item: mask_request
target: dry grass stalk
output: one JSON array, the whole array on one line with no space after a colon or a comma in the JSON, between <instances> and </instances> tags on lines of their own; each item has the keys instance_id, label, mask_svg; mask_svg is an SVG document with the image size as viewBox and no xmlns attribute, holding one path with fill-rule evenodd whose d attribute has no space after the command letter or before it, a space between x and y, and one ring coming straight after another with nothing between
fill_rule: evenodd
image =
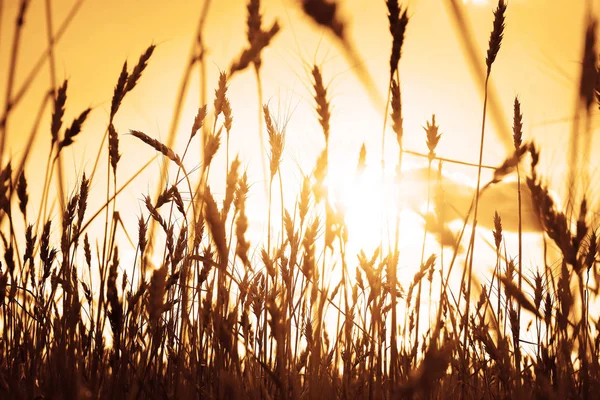
<instances>
[{"instance_id":1,"label":"dry grass stalk","mask_svg":"<svg viewBox=\"0 0 600 400\"><path fill-rule=\"evenodd\" d=\"M235 205L238 215L236 222L236 231L235 229L237 243L236 248L236 254L240 259L244 266L252 268L248 256L248 252L250 248L250 244L247 240L245 236L248 226L248 219L246 215L245 208L247 189L246 180L247 182L247 177L245 173L236 189L236 196Z\"/></svg>"},{"instance_id":2,"label":"dry grass stalk","mask_svg":"<svg viewBox=\"0 0 600 400\"><path fill-rule=\"evenodd\" d=\"M128 74L127 81L125 87L125 92L129 92L134 89L144 70L146 69L148 61L153 53L156 46L154 45L150 45L139 58L138 62L129 75Z\"/></svg>"},{"instance_id":3,"label":"dry grass stalk","mask_svg":"<svg viewBox=\"0 0 600 400\"><path fill-rule=\"evenodd\" d=\"M512 280L504 276L499 276L499 278L504 285L508 297L515 299L520 306L529 311L539 318L543 318L540 312L535 306L518 287L514 284Z\"/></svg>"},{"instance_id":4,"label":"dry grass stalk","mask_svg":"<svg viewBox=\"0 0 600 400\"><path fill-rule=\"evenodd\" d=\"M209 187L207 186L205 191L203 200L204 202L204 206L203 215L212 238L218 252L220 265L224 266L225 268L228 257L226 234L225 225Z\"/></svg>"},{"instance_id":5,"label":"dry grass stalk","mask_svg":"<svg viewBox=\"0 0 600 400\"><path fill-rule=\"evenodd\" d=\"M470 304L473 260L475 249L475 238L479 205L483 156L485 133L485 127L488 95L488 86L491 69L499 51L503 35L506 6L503 0L499 0L498 5L494 13L494 18L493 29L490 37L486 60L487 72L485 84L484 103L483 107L482 126L478 165L477 182L475 193L474 212L470 244L470 258L467 262L466 274L467 276L466 293L466 306L467 320L470 309ZM463 344L466 348L467 342L467 329L464 329Z\"/></svg>"},{"instance_id":6,"label":"dry grass stalk","mask_svg":"<svg viewBox=\"0 0 600 400\"><path fill-rule=\"evenodd\" d=\"M441 133L438 133L439 129L439 125L436 125L435 115L431 115L433 116L430 124L428 120L425 127L423 127L426 133L427 146L429 150L429 154L428 155L430 164L434 160L436 156L435 151L441 137Z\"/></svg>"},{"instance_id":7,"label":"dry grass stalk","mask_svg":"<svg viewBox=\"0 0 600 400\"><path fill-rule=\"evenodd\" d=\"M403 132L403 122L402 111L401 96L400 87L398 83L395 79L392 79L391 88L391 112L390 116L392 121L392 128L396 135L397 140L401 153L403 148L402 144Z\"/></svg>"},{"instance_id":8,"label":"dry grass stalk","mask_svg":"<svg viewBox=\"0 0 600 400\"><path fill-rule=\"evenodd\" d=\"M232 76L236 73L244 70L259 57L263 49L269 46L274 37L279 33L280 27L277 21L275 21L269 30L257 33L252 43L250 43L250 47L242 51L237 60L233 62L229 69L229 76Z\"/></svg>"},{"instance_id":9,"label":"dry grass stalk","mask_svg":"<svg viewBox=\"0 0 600 400\"><path fill-rule=\"evenodd\" d=\"M390 59L390 79L393 79L394 74L397 72L401 56L401 52L406 30L408 23L407 9L401 10L397 0L387 0L386 3L388 10L389 29L392 37L392 49Z\"/></svg>"},{"instance_id":10,"label":"dry grass stalk","mask_svg":"<svg viewBox=\"0 0 600 400\"><path fill-rule=\"evenodd\" d=\"M148 295L148 304L147 308L150 321L155 332L158 328L160 315L162 314L164 307L164 298L166 286L167 266L165 263L161 268L154 271L150 284Z\"/></svg>"},{"instance_id":11,"label":"dry grass stalk","mask_svg":"<svg viewBox=\"0 0 600 400\"><path fill-rule=\"evenodd\" d=\"M513 138L515 150L517 151L521 148L522 144L522 135L523 125L522 118L523 116L521 112L521 104L516 96L514 101L513 126Z\"/></svg>"},{"instance_id":12,"label":"dry grass stalk","mask_svg":"<svg viewBox=\"0 0 600 400\"><path fill-rule=\"evenodd\" d=\"M492 65L494 62L500 49L501 44L504 32L505 24L505 20L506 4L503 0L499 0L496 10L494 12L494 18L493 29L490 35L489 43L487 52L486 63L488 70L488 75L490 74Z\"/></svg>"},{"instance_id":13,"label":"dry grass stalk","mask_svg":"<svg viewBox=\"0 0 600 400\"><path fill-rule=\"evenodd\" d=\"M516 162L517 176L518 200L518 262L519 266L518 277L518 288L520 294L522 290L523 265L522 264L522 205L521 182L521 178L519 166L519 161ZM514 105L513 130L513 139L516 153L514 157L518 159L522 149L522 134L523 125L520 101L515 97ZM520 335L521 308L523 304L518 299L518 310L516 320L514 324L511 319L511 326L513 330L513 336L517 339L517 343L515 345L515 361L519 370L521 354L518 339Z\"/></svg>"},{"instance_id":14,"label":"dry grass stalk","mask_svg":"<svg viewBox=\"0 0 600 400\"><path fill-rule=\"evenodd\" d=\"M347 23L341 16L338 9L339 3L334 0L302 0L302 6L304 13L318 25L330 31L337 39L341 45L345 56L356 71L356 75L361 81L374 104L379 108L384 108L385 105L369 72L365 67L360 55L356 52L352 43L347 36Z\"/></svg>"},{"instance_id":15,"label":"dry grass stalk","mask_svg":"<svg viewBox=\"0 0 600 400\"><path fill-rule=\"evenodd\" d=\"M17 68L17 62L20 45L25 19L26 12L29 7L29 0L20 0L19 9L15 23L15 27L11 51L10 61L8 71L8 75L6 87L6 93L4 107L5 109L3 118L0 124L0 166L3 162L2 156L3 158L5 151L5 147L7 132L7 120L10 112L16 102L13 96L13 89Z\"/></svg>"},{"instance_id":16,"label":"dry grass stalk","mask_svg":"<svg viewBox=\"0 0 600 400\"><path fill-rule=\"evenodd\" d=\"M214 112L215 124L218 117L223 111L223 107L225 106L227 90L228 90L227 81L227 75L225 72L221 72L219 78L217 87L215 90L215 98L213 104L214 108Z\"/></svg>"},{"instance_id":17,"label":"dry grass stalk","mask_svg":"<svg viewBox=\"0 0 600 400\"><path fill-rule=\"evenodd\" d=\"M153 258L148 257L149 241L161 246L158 236L149 232L145 216L139 218L137 244L143 274L128 276L129 265L121 265L116 239L127 233L116 208L117 187L105 206L113 205L112 226L105 234L106 250L97 241L94 251L86 228L98 213L83 224L89 196L94 196L92 180L85 175L66 205L61 224L53 230L51 220L26 226L23 238L15 234L15 210L10 200L15 192L26 225L29 194L24 173L7 165L0 174L0 206L9 223L0 232L3 253L0 277L0 396L26 398L46 396L109 398L122 393L130 397L298 398L306 395L318 398L473 397L496 398L520 397L561 398L592 397L598 390L598 327L588 305L597 295L583 273L596 276L598 240L592 222L591 202L581 200L575 228L558 208L538 175L539 154L534 145L523 144L520 106L515 113L514 152L493 174L497 182L517 167L526 151L532 155L532 171L528 182L546 233L559 245L565 259L556 277L553 268L534 274L531 298L516 281L526 277L508 260L503 292L498 286L498 309L488 312L496 271L488 290L484 284L475 307L462 314L461 304L451 303L453 294L442 278L438 314L424 335L419 318L430 321L425 311L420 318L420 293L413 299L413 291L426 278L431 285L438 272L431 256L410 282L406 298L393 273L399 264L399 249L359 256L355 281L347 273L347 228L334 203L317 204L326 198L328 151L321 152L312 176L305 176L294 208L281 210L282 242L254 257L247 237L251 231L246 201L250 188L245 172L240 178L238 157L228 166L222 208L208 186L209 166L218 149L222 130L231 131L233 117L224 74L216 92L215 125L203 145L209 152L198 193L204 213L188 222L183 197L175 183L162 185L156 202L143 198L150 219L158 221L165 233L164 256L147 283L145 270ZM125 64L114 95L107 129L109 166L116 181L119 157L118 136L112 120L127 90L135 86L152 50L148 51L129 75ZM536 357L524 353L517 305L535 313L538 333ZM279 172L284 135L261 105L271 140L272 178ZM400 146L402 137L402 119L398 79L390 84L393 124ZM315 78L315 90L327 104L318 113L326 138L330 129L327 91ZM182 161L169 147L139 132L138 138L181 166ZM53 118L56 136L52 144L60 147L65 103L59 99ZM260 1L249 0L249 38L260 26ZM495 214L493 232L499 270L503 230L499 214ZM434 121L428 125L428 160L433 161L439 134ZM444 218L426 213L427 231L443 231ZM191 140L204 125L207 108L200 107L189 136ZM340 257L343 278L331 281L327 272ZM333 333L326 317L331 304L340 319ZM400 19L398 3L388 1L389 21ZM406 319L398 324L393 313L398 305L406 307ZM64 138L69 145L80 128L76 126ZM359 166L366 164L366 146L361 147ZM162 213L168 203L182 215ZM332 257L323 257L323 249L328 247ZM222 113L222 126L217 130L216 121ZM465 287L459 295L470 298Z\"/></svg>"},{"instance_id":18,"label":"dry grass stalk","mask_svg":"<svg viewBox=\"0 0 600 400\"><path fill-rule=\"evenodd\" d=\"M204 149L204 159L203 168L206 169L211 165L213 159L217 152L220 147L221 141L221 134L222 130L220 128L216 133L212 133L207 136Z\"/></svg>"},{"instance_id":19,"label":"dry grass stalk","mask_svg":"<svg viewBox=\"0 0 600 400\"><path fill-rule=\"evenodd\" d=\"M127 65L127 61L125 61L115 87L111 103L111 109L110 113L111 119L115 116L119 108L124 97L126 92L125 87L127 83L128 76Z\"/></svg>"},{"instance_id":20,"label":"dry grass stalk","mask_svg":"<svg viewBox=\"0 0 600 400\"><path fill-rule=\"evenodd\" d=\"M65 110L65 105L67 96L66 93L68 82L66 79L63 83L63 85L58 88L54 102L54 110L52 115L51 128L51 132L52 144L57 143L59 139L59 132L63 123L62 120Z\"/></svg>"},{"instance_id":21,"label":"dry grass stalk","mask_svg":"<svg viewBox=\"0 0 600 400\"><path fill-rule=\"evenodd\" d=\"M302 5L304 12L318 24L332 31L333 34L342 40L346 40L345 33L345 23L340 18L338 14L338 8L339 4L334 1L336 0L303 0Z\"/></svg>"},{"instance_id":22,"label":"dry grass stalk","mask_svg":"<svg viewBox=\"0 0 600 400\"><path fill-rule=\"evenodd\" d=\"M121 154L119 154L119 140L118 135L115 128L112 122L109 126L109 158L111 166L115 175L117 170L117 165L121 157Z\"/></svg>"},{"instance_id":23,"label":"dry grass stalk","mask_svg":"<svg viewBox=\"0 0 600 400\"><path fill-rule=\"evenodd\" d=\"M207 105L202 105L204 106L200 107L196 116L191 130L190 139L196 136L197 132L203 127L207 114Z\"/></svg>"},{"instance_id":24,"label":"dry grass stalk","mask_svg":"<svg viewBox=\"0 0 600 400\"><path fill-rule=\"evenodd\" d=\"M24 171L19 176L17 187L17 194L19 202L19 208L25 220L27 220L27 207L29 196L27 190L27 182Z\"/></svg>"},{"instance_id":25,"label":"dry grass stalk","mask_svg":"<svg viewBox=\"0 0 600 400\"><path fill-rule=\"evenodd\" d=\"M239 158L236 155L236 157L230 166L229 172L226 179L226 192L225 197L223 203L223 219L225 220L227 216L232 203L234 199L234 195L238 184L238 171L240 164Z\"/></svg>"},{"instance_id":26,"label":"dry grass stalk","mask_svg":"<svg viewBox=\"0 0 600 400\"><path fill-rule=\"evenodd\" d=\"M314 80L313 87L315 91L314 97L316 105L316 110L319 117L319 121L324 134L326 143L329 144L330 120L331 115L330 112L330 107L327 92L327 88L324 86L320 68L314 64L312 71L312 75Z\"/></svg>"},{"instance_id":27,"label":"dry grass stalk","mask_svg":"<svg viewBox=\"0 0 600 400\"><path fill-rule=\"evenodd\" d=\"M262 16L260 12L261 0L249 0L246 7L248 12L247 20L247 39L249 44L252 44L256 39L262 30ZM254 62L260 64L260 56Z\"/></svg>"},{"instance_id":28,"label":"dry grass stalk","mask_svg":"<svg viewBox=\"0 0 600 400\"><path fill-rule=\"evenodd\" d=\"M144 133L139 131L134 130L130 130L130 134L135 137L139 139L153 148L175 163L179 167L183 168L183 166L180 158L174 151L163 144L159 141L150 137Z\"/></svg>"},{"instance_id":29,"label":"dry grass stalk","mask_svg":"<svg viewBox=\"0 0 600 400\"><path fill-rule=\"evenodd\" d=\"M270 180L272 181L278 171L281 164L284 146L284 134L276 128L272 120L268 106L264 105L263 107L265 123L266 124L268 137L270 148Z\"/></svg>"},{"instance_id":30,"label":"dry grass stalk","mask_svg":"<svg viewBox=\"0 0 600 400\"><path fill-rule=\"evenodd\" d=\"M83 124L87 118L88 114L90 113L91 109L88 108L81 113L73 122L71 126L65 131L64 138L63 140L59 142L58 149L60 152L64 148L69 146L74 143L74 139L81 131Z\"/></svg>"}]
</instances>

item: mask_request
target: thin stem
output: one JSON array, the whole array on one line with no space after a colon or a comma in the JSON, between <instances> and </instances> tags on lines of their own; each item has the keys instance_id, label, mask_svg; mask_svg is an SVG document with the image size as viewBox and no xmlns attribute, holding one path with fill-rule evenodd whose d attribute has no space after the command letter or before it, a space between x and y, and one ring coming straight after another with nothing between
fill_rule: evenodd
<instances>
[{"instance_id":1,"label":"thin stem","mask_svg":"<svg viewBox=\"0 0 600 400\"><path fill-rule=\"evenodd\" d=\"M270 258L271 246L271 219L272 197L272 191L273 177L270 178L269 185L268 206L268 216L267 237L267 252Z\"/></svg>"},{"instance_id":2,"label":"thin stem","mask_svg":"<svg viewBox=\"0 0 600 400\"><path fill-rule=\"evenodd\" d=\"M466 162L458 160L436 156L432 159L442 162L446 162L459 165L474 167L479 167L479 164ZM414 156L428 159L429 155L410 150L402 150L403 153ZM486 169L492 170L496 170L498 167L487 165L481 165L481 168Z\"/></svg>"},{"instance_id":3,"label":"thin stem","mask_svg":"<svg viewBox=\"0 0 600 400\"><path fill-rule=\"evenodd\" d=\"M101 264L105 269L107 266L107 262L110 257L110 252L106 255L107 243L107 237L109 225L109 219L111 220L110 225L112 230L113 223L109 213L109 207L106 207L106 217L104 227L103 243ZM111 166L110 159L110 150L107 155L107 167L106 190L106 203L110 205L110 170ZM112 121L109 122L112 123Z\"/></svg>"},{"instance_id":4,"label":"thin stem","mask_svg":"<svg viewBox=\"0 0 600 400\"><path fill-rule=\"evenodd\" d=\"M45 10L48 46L48 50L49 68L51 87L53 97L55 100L56 94L56 89L57 85L56 80L56 72L54 50L53 28L51 0L45 0ZM64 213L65 207L65 195L64 172L63 161L60 150L57 153L58 171L57 175L59 188L58 187L61 217Z\"/></svg>"},{"instance_id":5,"label":"thin stem","mask_svg":"<svg viewBox=\"0 0 600 400\"><path fill-rule=\"evenodd\" d=\"M468 317L469 313L472 275L472 269L475 246L474 246L477 223L478 207L481 182L481 175L483 156L483 152L485 133L485 128L487 105L487 91L490 74L490 71L488 67L488 72L486 76L484 95L484 101L482 121L482 126L480 146L478 172L474 206L474 213L470 244L471 250L471 256L468 265L466 295L466 302L465 317L468 324ZM467 345L467 337L468 329L464 329L463 345L466 350ZM465 350L465 355L468 355Z\"/></svg>"},{"instance_id":6,"label":"thin stem","mask_svg":"<svg viewBox=\"0 0 600 400\"><path fill-rule=\"evenodd\" d=\"M268 207L268 215L267 238L267 255L269 259L268 262L271 263L271 222L272 194L273 176L271 176L269 184ZM267 362L267 345L268 311L266 305L267 299L265 299L263 327L263 362ZM269 272L267 269L265 276L265 292L268 297L269 295Z\"/></svg>"},{"instance_id":7,"label":"thin stem","mask_svg":"<svg viewBox=\"0 0 600 400\"><path fill-rule=\"evenodd\" d=\"M203 39L204 37L203 32L206 20L211 4L211 0L205 0L203 6L197 31L197 43L198 51L197 62L199 63L200 77L200 106L207 104L207 72L205 54L206 56L206 50ZM201 143L203 143L207 132L205 124L201 133Z\"/></svg>"},{"instance_id":8,"label":"thin stem","mask_svg":"<svg viewBox=\"0 0 600 400\"><path fill-rule=\"evenodd\" d=\"M40 225L40 220L46 219L46 212L48 199L47 192L49 189L50 182L52 181L53 169L52 156L54 148L54 142L51 146L46 165L46 170L44 178L44 185L43 185L41 198L37 221L36 222L36 232L39 231Z\"/></svg>"},{"instance_id":9,"label":"thin stem","mask_svg":"<svg viewBox=\"0 0 600 400\"><path fill-rule=\"evenodd\" d=\"M415 347L419 348L418 347L418 338L420 315L420 306L422 283L422 279L420 279L418 284L417 299L417 308L415 330ZM431 160L428 165L427 184L427 204L425 212L426 217L427 218L427 213L429 212L430 202L430 182L431 164ZM423 268L425 250L426 240L428 227L427 226L427 219L426 219L424 226L420 268Z\"/></svg>"},{"instance_id":10,"label":"thin stem","mask_svg":"<svg viewBox=\"0 0 600 400\"><path fill-rule=\"evenodd\" d=\"M3 158L5 151L6 139L8 127L8 116L13 106L12 94L16 70L22 30L24 23L24 17L28 4L28 0L21 0L20 5L20 10L15 25L14 36L11 51L6 90L5 101L5 115L4 119L0 125L0 165L3 165Z\"/></svg>"},{"instance_id":11,"label":"thin stem","mask_svg":"<svg viewBox=\"0 0 600 400\"><path fill-rule=\"evenodd\" d=\"M281 209L281 231L280 233L281 237L281 241L282 249L285 242L285 238L284 234L285 230L284 228L285 212L284 202L283 185L281 170L279 168L278 172L279 178L280 193Z\"/></svg>"},{"instance_id":12,"label":"thin stem","mask_svg":"<svg viewBox=\"0 0 600 400\"><path fill-rule=\"evenodd\" d=\"M255 63L254 66L255 76L257 84L258 108L258 124L261 161L262 170L263 174L264 188L265 192L268 190L267 186L267 182L268 176L267 167L264 150L265 148L264 136L263 121L263 90L260 66Z\"/></svg>"},{"instance_id":13,"label":"thin stem","mask_svg":"<svg viewBox=\"0 0 600 400\"><path fill-rule=\"evenodd\" d=\"M518 264L519 262L518 271L518 285L519 291L522 291L522 277L523 273L522 268L522 204L521 181L519 165L517 162L517 172L518 194ZM517 374L520 377L520 363L521 353L518 341L515 345L515 359ZM517 306L517 335L519 337L521 316L521 306L520 302ZM517 385L520 386L520 378Z\"/></svg>"},{"instance_id":14,"label":"thin stem","mask_svg":"<svg viewBox=\"0 0 600 400\"><path fill-rule=\"evenodd\" d=\"M117 190L115 192L110 198L108 203L106 203L91 216L88 220L82 227L80 230L80 236L89 226L101 213L110 203L114 198L118 195L131 183L149 166L156 160L158 156L154 156L132 176Z\"/></svg>"},{"instance_id":15,"label":"thin stem","mask_svg":"<svg viewBox=\"0 0 600 400\"><path fill-rule=\"evenodd\" d=\"M395 238L393 258L391 261L393 265L390 267L391 275L391 285L392 287L390 292L392 305L392 324L390 336L391 348L391 356L389 373L393 387L395 380L396 374L395 370L397 362L397 342L396 338L397 312L397 301L396 297L397 279L396 274L397 262L399 255L398 249L399 245L400 215L400 207L398 207L395 230ZM385 138L387 123L393 76L391 73L388 83L388 90L386 99L382 132L381 149L381 179L382 187L385 187L384 183L385 177ZM380 244L383 245L384 213L384 197L383 195L381 201L380 226ZM401 147L399 152L400 166L403 152ZM400 84L399 75L398 77L398 85Z\"/></svg>"},{"instance_id":16,"label":"thin stem","mask_svg":"<svg viewBox=\"0 0 600 400\"><path fill-rule=\"evenodd\" d=\"M5 125L10 111L16 106L27 92L34 82L37 76L41 70L49 54L49 49L47 49L38 59L24 80L22 85L12 97L9 109L5 111L0 120L0 129ZM53 40L54 44L58 42L66 31L70 24L74 19L77 13L83 4L85 0L78 0L73 6L69 12L69 13L59 28Z\"/></svg>"},{"instance_id":17,"label":"thin stem","mask_svg":"<svg viewBox=\"0 0 600 400\"><path fill-rule=\"evenodd\" d=\"M176 138L184 102L186 96L193 67L198 61L200 64L200 83L201 81L200 96L201 106L206 104L206 67L204 61L205 50L202 38L202 34L205 24L211 2L211 0L205 0L196 30L196 40L192 45L189 52L185 70L180 79L178 90L168 135L165 143L167 147L173 148ZM155 198L160 196L167 174L167 162L162 167L156 191ZM204 155L205 133L206 128L203 128L201 133L200 146L200 160ZM151 220L149 228L149 237L153 237L156 226L155 221ZM199 47L199 54L196 53ZM194 195L191 199L195 199Z\"/></svg>"},{"instance_id":18,"label":"thin stem","mask_svg":"<svg viewBox=\"0 0 600 400\"><path fill-rule=\"evenodd\" d=\"M566 215L571 215L574 209L578 192L575 180L577 175L580 171L581 164L579 158L579 141L580 131L579 126L580 112L578 107L576 107L575 116L573 120L572 131L569 142L568 161L569 166L567 184L567 194Z\"/></svg>"},{"instance_id":19,"label":"thin stem","mask_svg":"<svg viewBox=\"0 0 600 400\"><path fill-rule=\"evenodd\" d=\"M500 102L498 93L493 84L489 86L486 78L486 85L482 88L479 84L484 81L485 73L485 65L481 62L480 51L476 42L477 35L473 34L473 29L466 12L464 3L459 0L447 0L443 2L450 8L450 16L455 24L455 26L462 49L464 55L473 78L478 87L480 94L484 96L484 101L489 98L490 115L498 136L507 152L512 152L514 147L511 133L512 132L506 121L508 121Z\"/></svg>"},{"instance_id":20,"label":"thin stem","mask_svg":"<svg viewBox=\"0 0 600 400\"><path fill-rule=\"evenodd\" d=\"M384 119L382 133L381 156L381 184L382 188L385 188L385 137L390 98L391 94L391 86L392 78L391 76L388 85L388 90L384 114ZM382 196L380 200L380 245L383 245L384 219L384 212L385 208L384 206L385 196ZM383 255L380 253L380 262L382 259Z\"/></svg>"}]
</instances>

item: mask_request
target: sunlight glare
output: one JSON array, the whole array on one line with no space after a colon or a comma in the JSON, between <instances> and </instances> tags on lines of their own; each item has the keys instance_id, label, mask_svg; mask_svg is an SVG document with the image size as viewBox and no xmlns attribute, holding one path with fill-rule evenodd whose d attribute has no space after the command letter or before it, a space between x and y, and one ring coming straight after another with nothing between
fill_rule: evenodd
<instances>
[{"instance_id":1,"label":"sunlight glare","mask_svg":"<svg viewBox=\"0 0 600 400\"><path fill-rule=\"evenodd\" d=\"M395 241L396 218L400 211L402 230L406 232L423 232L423 219L414 211L406 206L406 198L399 199L398 187L394 182L393 177L385 177L383 183L379 170L375 168L367 168L363 173L347 177L332 175L332 184L330 188L331 197L335 199L336 205L344 211L345 219L349 234L348 245L348 254L357 254L360 249L368 253L375 250L382 243L386 252L388 247L393 248ZM412 248L410 238L418 237L422 234L412 234L401 238L400 245L404 248Z\"/></svg>"}]
</instances>

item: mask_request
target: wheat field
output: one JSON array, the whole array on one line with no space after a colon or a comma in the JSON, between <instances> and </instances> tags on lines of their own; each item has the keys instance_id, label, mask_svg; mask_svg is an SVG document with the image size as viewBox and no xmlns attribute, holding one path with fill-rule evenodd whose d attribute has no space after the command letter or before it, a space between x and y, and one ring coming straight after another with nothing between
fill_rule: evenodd
<instances>
[{"instance_id":1,"label":"wheat field","mask_svg":"<svg viewBox=\"0 0 600 400\"><path fill-rule=\"evenodd\" d=\"M85 23L86 1L0 1L0 72L3 92L0 129L0 397L10 399L225 399L596 398L600 387L600 311L594 133L600 98L600 67L596 45L597 25L592 1L581 7L585 22L564 22L579 28L577 62L566 68L578 77L568 82L575 98L561 114L546 104L533 106L530 94L545 86L549 99L560 76L540 85L514 52L526 39L510 32L524 21L525 0L472 1L442 0L427 10L420 1L349 2L364 9L333 0L199 2L193 9L194 30L169 43L143 37L145 46L134 54L119 39L145 32L141 25L151 6L123 4L123 16L112 15L97 3ZM460 66L444 65L444 38L434 36L435 5L444 7ZM61 57L73 44L69 28L81 39L105 35L109 50L92 47L70 66ZM534 136L534 113L570 116L549 130L559 131L558 150L550 148L548 138ZM441 45L436 51L410 43L418 35ZM185 41L191 46L185 60L168 53ZM432 63L449 75L418 76L414 68L428 71ZM523 97L506 83L514 80L529 85ZM92 63L99 75L82 75ZM88 98L91 93L110 94L108 99ZM364 46L370 35L377 38L375 47ZM180 18L193 12L181 7ZM99 76L111 76L109 86Z\"/></svg>"}]
</instances>

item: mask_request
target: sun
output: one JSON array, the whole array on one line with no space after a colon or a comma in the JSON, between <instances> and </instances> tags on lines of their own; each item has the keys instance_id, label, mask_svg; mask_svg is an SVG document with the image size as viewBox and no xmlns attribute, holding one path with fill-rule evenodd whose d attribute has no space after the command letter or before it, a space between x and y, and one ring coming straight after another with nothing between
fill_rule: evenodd
<instances>
[{"instance_id":1,"label":"sun","mask_svg":"<svg viewBox=\"0 0 600 400\"><path fill-rule=\"evenodd\" d=\"M380 170L376 168L367 168L363 173L339 176L333 173L330 180L329 192L330 198L337 208L343 211L344 221L348 230L348 254L358 254L361 250L369 253L381 246L384 251L394 248L396 240L396 220L399 215L401 222L399 248L403 250L403 254L411 258L409 253L414 249L416 254L420 255L420 247L423 238L424 220L420 213L407 201L405 190L400 189L393 176L386 176L382 178ZM400 191L404 192L404 196L399 196Z\"/></svg>"}]
</instances>

